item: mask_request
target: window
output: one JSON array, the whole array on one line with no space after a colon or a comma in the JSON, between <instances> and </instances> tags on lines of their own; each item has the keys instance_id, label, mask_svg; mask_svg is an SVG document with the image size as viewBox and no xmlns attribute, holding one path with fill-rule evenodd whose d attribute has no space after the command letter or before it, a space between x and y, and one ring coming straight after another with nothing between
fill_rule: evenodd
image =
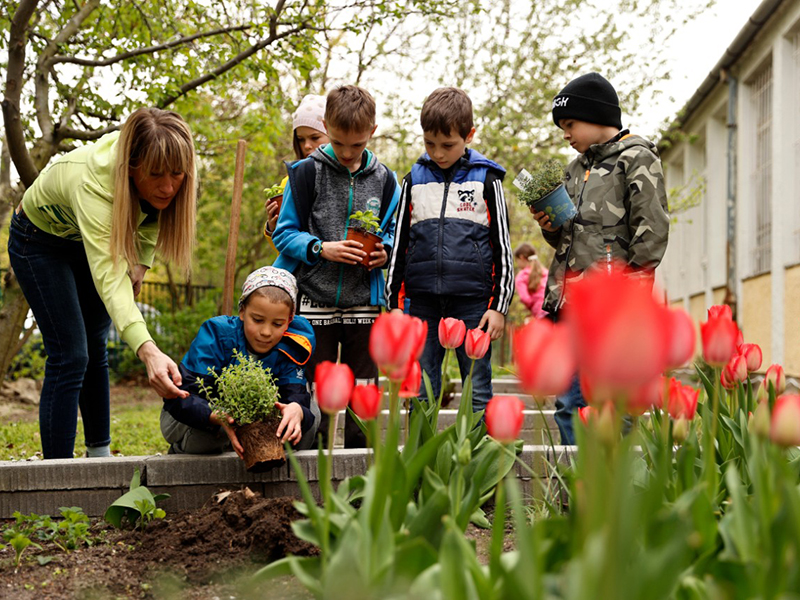
<instances>
[{"instance_id":1,"label":"window","mask_svg":"<svg viewBox=\"0 0 800 600\"><path fill-rule=\"evenodd\" d=\"M751 83L751 107L754 124L753 167L751 175L751 188L755 202L752 214L752 220L754 231L751 271L753 275L764 273L770 271L771 261L772 216L771 200L772 192L772 113L773 71L771 63L764 67Z\"/></svg>"}]
</instances>

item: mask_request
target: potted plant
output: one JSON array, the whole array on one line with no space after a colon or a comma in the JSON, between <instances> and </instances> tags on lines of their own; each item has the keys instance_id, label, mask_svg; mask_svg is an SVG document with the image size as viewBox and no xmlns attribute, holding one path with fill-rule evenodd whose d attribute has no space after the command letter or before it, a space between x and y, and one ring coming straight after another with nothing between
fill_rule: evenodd
<instances>
[{"instance_id":1,"label":"potted plant","mask_svg":"<svg viewBox=\"0 0 800 600\"><path fill-rule=\"evenodd\" d=\"M264 193L266 197L265 208L269 205L270 201L274 199L277 203L278 207L278 212L279 214L282 204L284 187L280 185L274 185L264 189Z\"/></svg>"},{"instance_id":2,"label":"potted plant","mask_svg":"<svg viewBox=\"0 0 800 600\"><path fill-rule=\"evenodd\" d=\"M533 175L523 170L514 182L520 189L519 201L538 212L545 212L550 218L551 224L555 227L559 227L577 213L577 209L566 191L564 184L564 168L561 162L556 159L552 159L539 164Z\"/></svg>"},{"instance_id":3,"label":"potted plant","mask_svg":"<svg viewBox=\"0 0 800 600\"><path fill-rule=\"evenodd\" d=\"M222 369L219 374L209 369L215 380L214 390L201 383L201 388L215 411L231 416L234 420L236 434L243 449L243 458L248 471L261 472L286 462L283 446L276 434L282 416L275 404L279 399L278 387L269 370L262 367L256 359L234 350L234 363Z\"/></svg>"},{"instance_id":4,"label":"potted plant","mask_svg":"<svg viewBox=\"0 0 800 600\"><path fill-rule=\"evenodd\" d=\"M370 209L366 211L357 211L350 215L347 235L345 239L358 241L363 244L363 250L368 254L361 262L363 267L368 267L371 259L370 254L382 240L378 234L382 231L378 218Z\"/></svg>"}]
</instances>

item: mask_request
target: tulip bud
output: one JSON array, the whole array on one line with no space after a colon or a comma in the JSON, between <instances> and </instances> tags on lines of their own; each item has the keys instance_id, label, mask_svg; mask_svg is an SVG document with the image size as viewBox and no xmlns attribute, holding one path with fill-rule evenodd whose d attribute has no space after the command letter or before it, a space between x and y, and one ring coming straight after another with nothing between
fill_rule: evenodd
<instances>
[{"instance_id":1,"label":"tulip bud","mask_svg":"<svg viewBox=\"0 0 800 600\"><path fill-rule=\"evenodd\" d=\"M455 349L462 345L466 332L466 324L461 320L453 318L441 318L438 331L440 344L447 349Z\"/></svg>"},{"instance_id":2,"label":"tulip bud","mask_svg":"<svg viewBox=\"0 0 800 600\"><path fill-rule=\"evenodd\" d=\"M354 387L350 401L350 406L354 413L362 420L370 420L375 419L380 412L382 392L375 384L368 385L358 385Z\"/></svg>"},{"instance_id":3,"label":"tulip bud","mask_svg":"<svg viewBox=\"0 0 800 600\"><path fill-rule=\"evenodd\" d=\"M715 305L708 308L707 314L709 319L716 318L724 318L728 320L732 320L732 310L730 305Z\"/></svg>"},{"instance_id":4,"label":"tulip bud","mask_svg":"<svg viewBox=\"0 0 800 600\"><path fill-rule=\"evenodd\" d=\"M413 398L419 396L422 375L420 363L415 360L408 369L408 373L406 377L403 381L398 395L403 398Z\"/></svg>"},{"instance_id":5,"label":"tulip bud","mask_svg":"<svg viewBox=\"0 0 800 600\"><path fill-rule=\"evenodd\" d=\"M701 324L701 334L703 346L703 354L706 361L709 365L720 367L724 366L736 353L737 339L739 332L737 325L732 320L718 317L710 317L707 322Z\"/></svg>"},{"instance_id":6,"label":"tulip bud","mask_svg":"<svg viewBox=\"0 0 800 600\"><path fill-rule=\"evenodd\" d=\"M472 457L471 446L469 439L464 439L462 442L457 454L458 463L462 466L467 466L470 462Z\"/></svg>"},{"instance_id":7,"label":"tulip bud","mask_svg":"<svg viewBox=\"0 0 800 600\"><path fill-rule=\"evenodd\" d=\"M751 431L753 433L762 439L768 439L770 434L770 414L768 402L760 402L757 406L752 418Z\"/></svg>"},{"instance_id":8,"label":"tulip bud","mask_svg":"<svg viewBox=\"0 0 800 600\"><path fill-rule=\"evenodd\" d=\"M619 431L617 431L614 407L613 403L605 403L599 413L595 421L595 428L602 443L607 446L612 446L616 444L619 439Z\"/></svg>"},{"instance_id":9,"label":"tulip bud","mask_svg":"<svg viewBox=\"0 0 800 600\"><path fill-rule=\"evenodd\" d=\"M689 421L685 417L681 417L675 421L673 425L673 440L679 444L682 444L686 439L688 435L689 429Z\"/></svg>"},{"instance_id":10,"label":"tulip bud","mask_svg":"<svg viewBox=\"0 0 800 600\"><path fill-rule=\"evenodd\" d=\"M466 354L470 359L479 360L483 358L490 347L491 339L491 335L486 331L479 329L472 329L466 332L465 343L465 350Z\"/></svg>"},{"instance_id":11,"label":"tulip bud","mask_svg":"<svg viewBox=\"0 0 800 600\"><path fill-rule=\"evenodd\" d=\"M585 406L578 409L578 414L580 419L584 426L588 426L590 419L594 418L595 409L589 406Z\"/></svg>"},{"instance_id":12,"label":"tulip bud","mask_svg":"<svg viewBox=\"0 0 800 600\"><path fill-rule=\"evenodd\" d=\"M524 405L519 398L512 396L494 396L486 406L485 419L488 434L502 443L510 443L517 439L523 423L524 415Z\"/></svg>"},{"instance_id":13,"label":"tulip bud","mask_svg":"<svg viewBox=\"0 0 800 600\"><path fill-rule=\"evenodd\" d=\"M347 407L354 385L354 377L352 371L348 365L335 363L328 361L323 361L316 366L315 373L315 385L317 400L320 410L329 414L335 414Z\"/></svg>"},{"instance_id":14,"label":"tulip bud","mask_svg":"<svg viewBox=\"0 0 800 600\"><path fill-rule=\"evenodd\" d=\"M768 384L772 383L776 396L782 395L786 388L786 380L784 370L782 366L778 364L772 364L767 370L765 375L764 382L768 390Z\"/></svg>"},{"instance_id":15,"label":"tulip bud","mask_svg":"<svg viewBox=\"0 0 800 600\"><path fill-rule=\"evenodd\" d=\"M800 445L800 395L787 395L777 398L772 415L770 430L770 438L773 443L786 447Z\"/></svg>"},{"instance_id":16,"label":"tulip bud","mask_svg":"<svg viewBox=\"0 0 800 600\"><path fill-rule=\"evenodd\" d=\"M725 379L727 382L735 384L744 382L747 378L748 371L746 358L742 355L736 355L730 359L724 368Z\"/></svg>"},{"instance_id":17,"label":"tulip bud","mask_svg":"<svg viewBox=\"0 0 800 600\"><path fill-rule=\"evenodd\" d=\"M769 398L769 392L766 386L767 382L764 379L758 387L756 394L756 399L758 403L768 402Z\"/></svg>"},{"instance_id":18,"label":"tulip bud","mask_svg":"<svg viewBox=\"0 0 800 600\"><path fill-rule=\"evenodd\" d=\"M739 353L744 356L747 364L747 368L748 374L759 370L762 363L762 352L760 347L757 344L747 343L741 345L739 349Z\"/></svg>"}]
</instances>

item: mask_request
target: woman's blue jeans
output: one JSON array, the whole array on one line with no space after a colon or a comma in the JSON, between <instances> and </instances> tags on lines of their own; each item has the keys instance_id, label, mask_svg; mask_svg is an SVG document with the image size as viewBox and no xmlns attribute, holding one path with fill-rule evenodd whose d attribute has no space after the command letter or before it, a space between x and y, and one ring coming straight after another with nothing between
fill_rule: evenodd
<instances>
[{"instance_id":1,"label":"woman's blue jeans","mask_svg":"<svg viewBox=\"0 0 800 600\"><path fill-rule=\"evenodd\" d=\"M439 342L438 329L441 318L456 318L465 322L467 330L476 328L488 306L488 301L480 298L439 295L424 295L418 294L411 299L410 314L427 322L428 327L426 343L420 362L422 370L428 373L432 386L434 397L438 398L440 392L442 376L441 372L445 351ZM485 356L475 362L472 379L473 393L472 403L474 412L484 410L492 395L491 345ZM467 356L463 343L456 352L462 383L469 374L472 360ZM427 396L423 380L420 391L420 399L424 400Z\"/></svg>"},{"instance_id":2,"label":"woman's blue jeans","mask_svg":"<svg viewBox=\"0 0 800 600\"><path fill-rule=\"evenodd\" d=\"M40 331L47 356L39 410L40 430L44 459L73 458L79 407L83 420L86 447L99 447L110 445L110 408L108 366L106 343L111 320L93 282L83 244L46 233L36 228L25 216L14 214L11 221L8 248L10 262L23 293L30 306Z\"/></svg>"}]
</instances>

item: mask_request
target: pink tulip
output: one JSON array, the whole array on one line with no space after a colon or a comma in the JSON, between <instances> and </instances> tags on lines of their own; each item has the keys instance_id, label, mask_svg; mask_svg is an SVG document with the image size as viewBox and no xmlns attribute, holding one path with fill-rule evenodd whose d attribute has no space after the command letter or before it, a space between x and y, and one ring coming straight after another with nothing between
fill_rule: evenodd
<instances>
[{"instance_id":1,"label":"pink tulip","mask_svg":"<svg viewBox=\"0 0 800 600\"><path fill-rule=\"evenodd\" d=\"M575 345L577 362L594 385L611 391L616 395L628 394L657 377L666 368L669 355L670 321L663 307L654 300L649 286L619 270L589 273L581 280L567 284L570 301L565 308L566 320L570 325Z\"/></svg>"},{"instance_id":2,"label":"pink tulip","mask_svg":"<svg viewBox=\"0 0 800 600\"><path fill-rule=\"evenodd\" d=\"M315 373L315 379L317 399L320 410L332 415L346 408L348 404L354 385L354 376L349 366L328 361L323 361L316 366Z\"/></svg>"},{"instance_id":3,"label":"pink tulip","mask_svg":"<svg viewBox=\"0 0 800 600\"><path fill-rule=\"evenodd\" d=\"M485 415L487 433L501 443L510 443L518 439L524 418L524 404L520 399L514 396L495 396L487 404Z\"/></svg>"},{"instance_id":4,"label":"pink tulip","mask_svg":"<svg viewBox=\"0 0 800 600\"><path fill-rule=\"evenodd\" d=\"M487 332L480 329L472 329L466 332L465 343L465 350L466 354L470 359L479 360L483 358L490 347L491 339L491 335Z\"/></svg>"},{"instance_id":5,"label":"pink tulip","mask_svg":"<svg viewBox=\"0 0 800 600\"><path fill-rule=\"evenodd\" d=\"M447 349L454 349L459 347L463 343L466 332L466 324L461 320L453 318L441 318L438 331L440 344Z\"/></svg>"},{"instance_id":6,"label":"pink tulip","mask_svg":"<svg viewBox=\"0 0 800 600\"><path fill-rule=\"evenodd\" d=\"M775 391L776 396L782 394L786 388L786 380L784 370L782 366L778 364L772 364L767 370L765 374L764 383L765 387L769 390L769 384L771 383Z\"/></svg>"},{"instance_id":7,"label":"pink tulip","mask_svg":"<svg viewBox=\"0 0 800 600\"><path fill-rule=\"evenodd\" d=\"M350 400L350 407L357 416L363 420L374 420L381 411L382 390L372 383L368 385L358 385L353 388L352 394Z\"/></svg>"},{"instance_id":8,"label":"pink tulip","mask_svg":"<svg viewBox=\"0 0 800 600\"><path fill-rule=\"evenodd\" d=\"M770 438L773 443L786 447L800 445L800 395L785 395L777 398L772 415L770 430Z\"/></svg>"},{"instance_id":9,"label":"pink tulip","mask_svg":"<svg viewBox=\"0 0 800 600\"><path fill-rule=\"evenodd\" d=\"M530 322L515 333L513 350L514 360L523 389L535 396L544 396L561 394L568 389L575 371L575 361L568 329L562 324L554 324L550 321L538 319Z\"/></svg>"},{"instance_id":10,"label":"pink tulip","mask_svg":"<svg viewBox=\"0 0 800 600\"><path fill-rule=\"evenodd\" d=\"M756 344L746 343L739 346L739 353L745 357L748 374L759 370L762 364L762 349Z\"/></svg>"},{"instance_id":11,"label":"pink tulip","mask_svg":"<svg viewBox=\"0 0 800 600\"><path fill-rule=\"evenodd\" d=\"M666 309L668 314L670 335L669 346L669 350L667 362L667 368L671 370L682 366L693 357L695 348L696 337L693 320L685 310L681 309Z\"/></svg>"},{"instance_id":12,"label":"pink tulip","mask_svg":"<svg viewBox=\"0 0 800 600\"><path fill-rule=\"evenodd\" d=\"M674 419L685 418L691 420L695 417L699 396L699 391L689 386L685 386L679 381L673 377L669 380L668 403L668 411L670 416Z\"/></svg>"},{"instance_id":13,"label":"pink tulip","mask_svg":"<svg viewBox=\"0 0 800 600\"><path fill-rule=\"evenodd\" d=\"M748 371L746 358L742 355L736 355L730 359L724 368L723 372L727 381L735 384L744 382L747 378Z\"/></svg>"},{"instance_id":14,"label":"pink tulip","mask_svg":"<svg viewBox=\"0 0 800 600\"><path fill-rule=\"evenodd\" d=\"M721 317L710 317L707 322L701 324L701 331L704 359L710 365L717 367L722 367L736 354L737 342L739 331L737 326L732 320Z\"/></svg>"},{"instance_id":15,"label":"pink tulip","mask_svg":"<svg viewBox=\"0 0 800 600\"><path fill-rule=\"evenodd\" d=\"M404 380L413 361L418 360L423 351L427 334L427 324L419 319L405 314L389 312L381 314L374 322L370 332L369 348L370 356L381 372L394 382L399 382Z\"/></svg>"},{"instance_id":16,"label":"pink tulip","mask_svg":"<svg viewBox=\"0 0 800 600\"><path fill-rule=\"evenodd\" d=\"M736 382L732 379L732 375L727 368L723 368L721 372L720 377L720 382L724 389L729 390L733 390L736 386Z\"/></svg>"},{"instance_id":17,"label":"pink tulip","mask_svg":"<svg viewBox=\"0 0 800 600\"><path fill-rule=\"evenodd\" d=\"M418 397L420 389L422 373L421 372L421 364L417 361L413 361L406 377L403 381L399 392L399 396L405 398L411 398Z\"/></svg>"}]
</instances>

